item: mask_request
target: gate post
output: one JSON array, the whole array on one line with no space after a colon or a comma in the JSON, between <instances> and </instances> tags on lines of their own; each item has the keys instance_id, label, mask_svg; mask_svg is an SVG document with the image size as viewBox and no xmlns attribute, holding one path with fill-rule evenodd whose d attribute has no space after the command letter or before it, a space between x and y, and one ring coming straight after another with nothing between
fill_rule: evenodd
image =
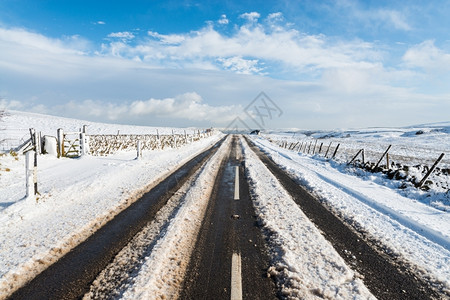
<instances>
[{"instance_id":1,"label":"gate post","mask_svg":"<svg viewBox=\"0 0 450 300\"><path fill-rule=\"evenodd\" d=\"M63 157L64 155L64 134L63 129L59 128L58 130L57 128L57 146L58 158Z\"/></svg>"},{"instance_id":2,"label":"gate post","mask_svg":"<svg viewBox=\"0 0 450 300\"><path fill-rule=\"evenodd\" d=\"M142 157L141 146L141 141L139 137L137 139L136 148L137 152L137 156L136 159L140 159Z\"/></svg>"},{"instance_id":3,"label":"gate post","mask_svg":"<svg viewBox=\"0 0 450 300\"><path fill-rule=\"evenodd\" d=\"M27 199L33 195L34 195L33 174L34 165L33 164L34 155L34 151L27 151L26 154L25 166L26 170L26 195Z\"/></svg>"},{"instance_id":4,"label":"gate post","mask_svg":"<svg viewBox=\"0 0 450 300\"><path fill-rule=\"evenodd\" d=\"M86 135L83 131L81 134L80 132L80 156L84 156L88 154L88 143Z\"/></svg>"}]
</instances>

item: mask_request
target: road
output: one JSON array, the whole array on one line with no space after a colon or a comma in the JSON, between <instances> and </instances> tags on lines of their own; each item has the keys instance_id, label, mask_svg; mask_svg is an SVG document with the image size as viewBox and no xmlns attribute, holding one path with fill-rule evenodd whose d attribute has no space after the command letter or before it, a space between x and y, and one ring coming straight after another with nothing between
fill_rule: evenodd
<instances>
[{"instance_id":1,"label":"road","mask_svg":"<svg viewBox=\"0 0 450 300\"><path fill-rule=\"evenodd\" d=\"M228 158L222 163L220 175L216 179L213 192L197 243L186 277L180 299L274 299L278 296L274 281L266 275L269 267L269 259L265 242L260 229L257 224L247 181L244 174L244 160L242 156L242 150L235 136Z\"/></svg>"},{"instance_id":2,"label":"road","mask_svg":"<svg viewBox=\"0 0 450 300\"><path fill-rule=\"evenodd\" d=\"M221 161L218 175L211 180L214 184L207 207L179 293L181 299L274 299L281 298L279 286L267 271L272 261L265 233L257 222L250 192L241 142L247 143L307 216L323 234L352 269L363 275L365 285L378 299L428 299L440 297L427 283L408 271L401 263L386 256L360 234L340 220L247 139L243 140L233 135L227 156ZM79 299L92 288L92 284L100 272L105 269L121 250L127 247L136 248L132 241L155 217L158 212L167 208L169 202L180 194L183 186L193 184L198 173L223 144L222 140L181 167L93 235L12 295L9 299ZM139 264L151 253L154 241L150 241L148 245L144 245L137 258L130 257L124 268L115 271L126 274L121 280L119 275L108 280L111 288L97 289L93 298L120 298L126 286L127 275L140 270ZM160 235L164 235L168 223L182 205L181 201L170 210L165 224L161 225Z\"/></svg>"}]
</instances>

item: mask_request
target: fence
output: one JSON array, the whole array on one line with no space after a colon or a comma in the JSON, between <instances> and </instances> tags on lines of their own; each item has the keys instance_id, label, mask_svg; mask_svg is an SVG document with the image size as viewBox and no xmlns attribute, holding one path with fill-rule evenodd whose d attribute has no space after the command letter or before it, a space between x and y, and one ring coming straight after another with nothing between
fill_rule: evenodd
<instances>
[{"instance_id":1,"label":"fence","mask_svg":"<svg viewBox=\"0 0 450 300\"><path fill-rule=\"evenodd\" d=\"M24 144L30 142L30 136L28 128L7 128L7 131L0 127L0 152L8 152L11 150L18 152L22 148Z\"/></svg>"},{"instance_id":2,"label":"fence","mask_svg":"<svg viewBox=\"0 0 450 300\"><path fill-rule=\"evenodd\" d=\"M389 178L402 179L407 179L407 174L411 167L415 168L422 174L422 178L409 178L418 187L422 187L431 173L435 170L446 176L450 175L450 163L449 159L443 159L445 154L431 148L417 146L413 149L404 145L394 145L367 143L362 142L354 143L346 143L342 141L315 139L309 139L295 141L281 140L270 140L282 148L310 155L316 155L335 160L342 163L352 164L361 168L374 172L382 172L387 174ZM441 168L436 167L441 162Z\"/></svg>"},{"instance_id":3,"label":"fence","mask_svg":"<svg viewBox=\"0 0 450 300\"><path fill-rule=\"evenodd\" d=\"M86 135L86 126L83 126L83 130L78 132L64 132L62 128L57 130L57 137L47 136L42 136L41 132L37 132L32 128L29 129L28 139L24 138L19 142L15 144L15 148L10 148L6 150L26 154L26 198L38 200L37 165L39 154L51 154L60 157L67 157L71 158L78 157L88 154L93 155L109 155L121 150L126 150L137 149L137 158L142 156L142 150L149 150L169 148L176 148L212 135L213 131L210 128L202 132L198 130L191 134L187 134L185 130L183 134L176 134L172 131L171 135L147 134L142 135L132 134L102 135Z\"/></svg>"},{"instance_id":4,"label":"fence","mask_svg":"<svg viewBox=\"0 0 450 300\"><path fill-rule=\"evenodd\" d=\"M198 130L197 133L191 134L184 133L182 134L161 135L157 134L153 135L149 134L141 135L130 134L108 135L88 135L89 141L89 150L91 155L98 156L108 155L123 150L131 150L137 148L138 141L140 141L140 150L150 150L170 148L176 148L211 135L212 131L206 131L202 133Z\"/></svg>"}]
</instances>

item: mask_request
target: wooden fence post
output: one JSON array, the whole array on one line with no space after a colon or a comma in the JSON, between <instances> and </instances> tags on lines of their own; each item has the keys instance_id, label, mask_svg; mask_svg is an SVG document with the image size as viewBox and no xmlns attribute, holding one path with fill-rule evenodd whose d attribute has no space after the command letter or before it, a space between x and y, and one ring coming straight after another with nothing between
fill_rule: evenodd
<instances>
[{"instance_id":1,"label":"wooden fence post","mask_svg":"<svg viewBox=\"0 0 450 300\"><path fill-rule=\"evenodd\" d=\"M362 154L364 150L362 149L360 149L357 153L347 164L348 165L350 165L356 158L361 152Z\"/></svg>"},{"instance_id":2,"label":"wooden fence post","mask_svg":"<svg viewBox=\"0 0 450 300\"><path fill-rule=\"evenodd\" d=\"M318 153L320 155L323 144L323 142L321 142Z\"/></svg>"},{"instance_id":3,"label":"wooden fence post","mask_svg":"<svg viewBox=\"0 0 450 300\"><path fill-rule=\"evenodd\" d=\"M441 153L441 154L438 159L437 159L433 165L429 170L428 172L423 178L416 186L418 188L419 188L423 185L426 180L431 174L434 170L439 162L441 161L444 156L444 153Z\"/></svg>"},{"instance_id":4,"label":"wooden fence post","mask_svg":"<svg viewBox=\"0 0 450 300\"><path fill-rule=\"evenodd\" d=\"M336 148L332 157L331 158L331 159L335 159L334 158L339 148L340 144L341 143L339 143Z\"/></svg>"},{"instance_id":5,"label":"wooden fence post","mask_svg":"<svg viewBox=\"0 0 450 300\"><path fill-rule=\"evenodd\" d=\"M317 143L317 139L316 138L315 142L312 154L314 155L315 153L315 151Z\"/></svg>"},{"instance_id":6,"label":"wooden fence post","mask_svg":"<svg viewBox=\"0 0 450 300\"><path fill-rule=\"evenodd\" d=\"M378 167L384 157L388 152L390 149L392 145L389 145L388 147L379 160L372 170L373 171L375 171Z\"/></svg>"},{"instance_id":7,"label":"wooden fence post","mask_svg":"<svg viewBox=\"0 0 450 300\"><path fill-rule=\"evenodd\" d=\"M327 155L332 143L331 141L328 147L324 157L327 158Z\"/></svg>"},{"instance_id":8,"label":"wooden fence post","mask_svg":"<svg viewBox=\"0 0 450 300\"><path fill-rule=\"evenodd\" d=\"M58 130L57 128L57 142L58 148L57 147L58 157L59 158L64 156L64 134L63 129L59 128Z\"/></svg>"},{"instance_id":9,"label":"wooden fence post","mask_svg":"<svg viewBox=\"0 0 450 300\"><path fill-rule=\"evenodd\" d=\"M34 145L37 155L41 155L42 153L42 145L41 132L37 133L38 132L34 132L34 135L35 145Z\"/></svg>"}]
</instances>

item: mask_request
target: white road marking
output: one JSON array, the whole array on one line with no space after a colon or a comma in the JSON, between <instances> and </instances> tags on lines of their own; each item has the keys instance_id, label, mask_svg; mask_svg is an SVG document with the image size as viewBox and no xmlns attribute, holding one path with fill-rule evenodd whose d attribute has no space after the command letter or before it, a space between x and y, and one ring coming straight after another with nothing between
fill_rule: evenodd
<instances>
[{"instance_id":1,"label":"white road marking","mask_svg":"<svg viewBox=\"0 0 450 300\"><path fill-rule=\"evenodd\" d=\"M237 165L235 168L235 185L234 196L234 200L238 200L240 199L239 196L239 168Z\"/></svg>"},{"instance_id":2,"label":"white road marking","mask_svg":"<svg viewBox=\"0 0 450 300\"><path fill-rule=\"evenodd\" d=\"M231 282L231 300L242 300L242 290L241 269L241 257L239 253L233 253L232 257Z\"/></svg>"}]
</instances>

